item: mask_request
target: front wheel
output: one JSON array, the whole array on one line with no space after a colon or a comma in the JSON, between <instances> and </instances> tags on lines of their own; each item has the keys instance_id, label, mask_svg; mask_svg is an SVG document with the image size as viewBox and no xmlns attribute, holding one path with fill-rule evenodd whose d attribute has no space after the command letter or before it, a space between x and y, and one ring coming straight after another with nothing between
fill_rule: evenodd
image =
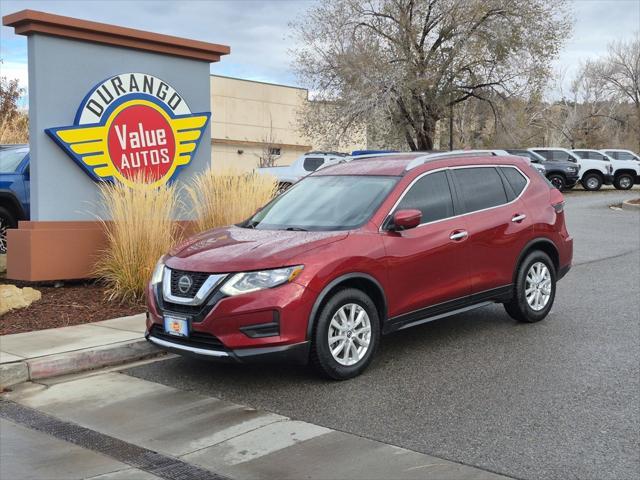
<instances>
[{"instance_id":1,"label":"front wheel","mask_svg":"<svg viewBox=\"0 0 640 480\"><path fill-rule=\"evenodd\" d=\"M583 177L581 182L585 190L592 191L596 191L600 189L603 183L603 179L602 176L596 173L587 174Z\"/></svg>"},{"instance_id":2,"label":"front wheel","mask_svg":"<svg viewBox=\"0 0 640 480\"><path fill-rule=\"evenodd\" d=\"M619 190L628 190L632 188L634 184L634 178L631 174L624 173L615 177L614 182L614 187Z\"/></svg>"},{"instance_id":3,"label":"front wheel","mask_svg":"<svg viewBox=\"0 0 640 480\"><path fill-rule=\"evenodd\" d=\"M17 222L14 216L10 211L3 207L0 207L0 254L5 254L7 251L7 229L17 227Z\"/></svg>"},{"instance_id":4,"label":"front wheel","mask_svg":"<svg viewBox=\"0 0 640 480\"><path fill-rule=\"evenodd\" d=\"M533 251L523 260L518 268L512 300L505 304L505 309L510 316L516 320L523 322L532 323L543 320L548 314L554 302L556 290L556 273L554 265L549 256L541 251Z\"/></svg>"},{"instance_id":5,"label":"front wheel","mask_svg":"<svg viewBox=\"0 0 640 480\"><path fill-rule=\"evenodd\" d=\"M323 307L318 318L314 334L311 355L311 363L322 375L335 380L343 380L355 377L364 371L371 361L379 342L380 334L380 319L374 303L368 295L357 289L344 289L333 295Z\"/></svg>"},{"instance_id":6,"label":"front wheel","mask_svg":"<svg viewBox=\"0 0 640 480\"><path fill-rule=\"evenodd\" d=\"M548 177L549 182L557 189L561 191L565 190L566 186L565 178L561 175L555 174L553 174Z\"/></svg>"}]
</instances>

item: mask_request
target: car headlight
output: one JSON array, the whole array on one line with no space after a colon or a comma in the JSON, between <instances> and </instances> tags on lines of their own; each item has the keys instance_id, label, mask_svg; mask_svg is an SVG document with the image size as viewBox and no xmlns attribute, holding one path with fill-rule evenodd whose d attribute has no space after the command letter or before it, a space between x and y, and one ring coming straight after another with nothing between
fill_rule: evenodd
<instances>
[{"instance_id":1,"label":"car headlight","mask_svg":"<svg viewBox=\"0 0 640 480\"><path fill-rule=\"evenodd\" d=\"M567 171L569 172L573 172L574 173L578 171L579 170L575 167L567 167Z\"/></svg>"},{"instance_id":2,"label":"car headlight","mask_svg":"<svg viewBox=\"0 0 640 480\"><path fill-rule=\"evenodd\" d=\"M151 279L151 285L156 285L162 282L165 264L164 263L164 257L162 257L157 263L153 271Z\"/></svg>"},{"instance_id":3,"label":"car headlight","mask_svg":"<svg viewBox=\"0 0 640 480\"><path fill-rule=\"evenodd\" d=\"M302 265L255 272L246 272L234 274L222 287L220 291L226 295L233 296L269 288L293 281L299 275L303 269Z\"/></svg>"}]
</instances>

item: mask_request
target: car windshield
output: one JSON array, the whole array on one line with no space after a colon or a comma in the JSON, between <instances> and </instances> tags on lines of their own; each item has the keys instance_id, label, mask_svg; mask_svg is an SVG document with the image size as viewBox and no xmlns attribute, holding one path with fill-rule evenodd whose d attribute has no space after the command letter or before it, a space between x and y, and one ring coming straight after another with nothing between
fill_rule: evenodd
<instances>
[{"instance_id":1,"label":"car windshield","mask_svg":"<svg viewBox=\"0 0 640 480\"><path fill-rule=\"evenodd\" d=\"M28 148L11 148L0 150L0 173L14 173L20 163L28 152Z\"/></svg>"},{"instance_id":2,"label":"car windshield","mask_svg":"<svg viewBox=\"0 0 640 480\"><path fill-rule=\"evenodd\" d=\"M268 204L240 227L270 230L297 230L301 231L312 230L318 231L327 230L346 230L359 227L369 219L397 182L398 177L382 176L353 176L348 175L334 176L311 176L304 179Z\"/></svg>"}]
</instances>

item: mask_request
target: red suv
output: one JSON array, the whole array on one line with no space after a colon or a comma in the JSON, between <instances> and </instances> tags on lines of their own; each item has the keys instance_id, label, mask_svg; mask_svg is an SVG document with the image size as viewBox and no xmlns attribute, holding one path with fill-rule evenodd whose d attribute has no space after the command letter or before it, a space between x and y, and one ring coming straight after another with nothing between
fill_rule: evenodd
<instances>
[{"instance_id":1,"label":"red suv","mask_svg":"<svg viewBox=\"0 0 640 480\"><path fill-rule=\"evenodd\" d=\"M163 349L187 355L240 362L271 359L313 363L322 374L338 380L357 376L368 366L384 334L493 303L503 303L508 314L521 322L538 322L547 316L555 299L556 282L570 270L573 242L565 226L563 195L519 157L464 154L398 154L332 166L308 176L239 225L211 230L190 238L159 261L148 289L147 339Z\"/></svg>"}]
</instances>

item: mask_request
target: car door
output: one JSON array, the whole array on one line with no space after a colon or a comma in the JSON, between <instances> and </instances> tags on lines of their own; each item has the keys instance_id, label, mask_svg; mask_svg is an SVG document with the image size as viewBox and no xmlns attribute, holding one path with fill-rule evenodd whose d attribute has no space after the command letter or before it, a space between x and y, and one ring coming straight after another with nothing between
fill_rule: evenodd
<instances>
[{"instance_id":1,"label":"car door","mask_svg":"<svg viewBox=\"0 0 640 480\"><path fill-rule=\"evenodd\" d=\"M516 261L533 232L532 222L525 204L519 197L528 185L529 179L516 167L474 166L457 168L452 170L455 186L464 209L468 236L467 248L471 251L469 267L472 293L478 294L511 285ZM508 169L508 176L514 175L513 184L517 183L516 178L521 178L515 192L501 169Z\"/></svg>"},{"instance_id":2,"label":"car door","mask_svg":"<svg viewBox=\"0 0 640 480\"><path fill-rule=\"evenodd\" d=\"M404 231L384 231L383 236L387 259L389 286L387 290L390 317L412 312L450 300L469 295L471 288L465 248L467 241L465 232L466 226L464 218L456 217L452 191L446 170L428 172L419 177L409 186L391 213L403 209L419 209L422 213L421 226Z\"/></svg>"}]
</instances>

